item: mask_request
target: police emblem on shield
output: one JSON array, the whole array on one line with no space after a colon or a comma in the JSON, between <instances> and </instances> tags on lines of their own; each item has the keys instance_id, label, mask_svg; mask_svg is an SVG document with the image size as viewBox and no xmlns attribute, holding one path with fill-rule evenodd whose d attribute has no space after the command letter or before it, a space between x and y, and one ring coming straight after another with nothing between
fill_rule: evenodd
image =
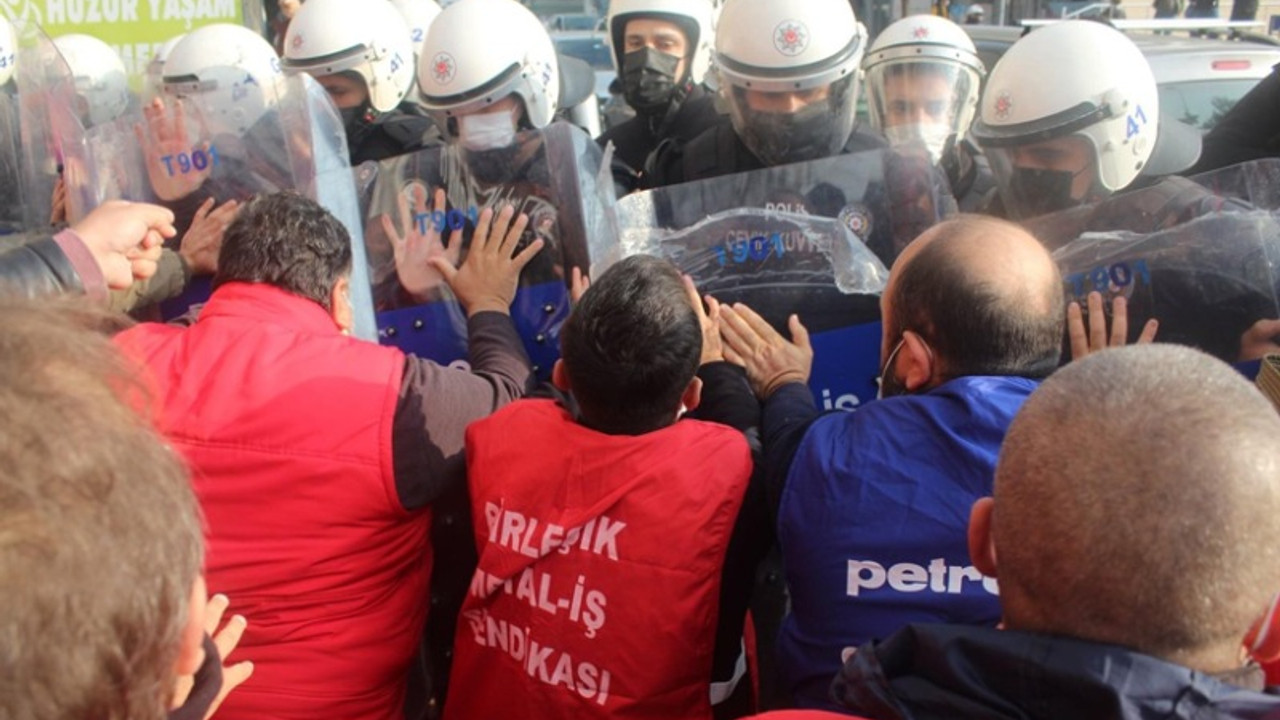
<instances>
[{"instance_id":1,"label":"police emblem on shield","mask_svg":"<svg viewBox=\"0 0 1280 720\"><path fill-rule=\"evenodd\" d=\"M1013 103L1011 98L1008 92L1002 92L997 98L995 104L995 111L997 118L1003 119L1008 117L1012 109Z\"/></svg>"},{"instance_id":2,"label":"police emblem on shield","mask_svg":"<svg viewBox=\"0 0 1280 720\"><path fill-rule=\"evenodd\" d=\"M870 236L873 224L869 209L861 203L853 203L842 208L838 215L838 220L864 243Z\"/></svg>"},{"instance_id":3,"label":"police emblem on shield","mask_svg":"<svg viewBox=\"0 0 1280 720\"><path fill-rule=\"evenodd\" d=\"M806 26L798 21L785 20L774 31L774 46L781 53L788 56L797 56L807 48L809 41L809 32Z\"/></svg>"},{"instance_id":4,"label":"police emblem on shield","mask_svg":"<svg viewBox=\"0 0 1280 720\"><path fill-rule=\"evenodd\" d=\"M441 52L433 58L431 67L433 76L438 83L442 85L447 85L453 80L456 74L456 64L454 59L449 53Z\"/></svg>"}]
</instances>

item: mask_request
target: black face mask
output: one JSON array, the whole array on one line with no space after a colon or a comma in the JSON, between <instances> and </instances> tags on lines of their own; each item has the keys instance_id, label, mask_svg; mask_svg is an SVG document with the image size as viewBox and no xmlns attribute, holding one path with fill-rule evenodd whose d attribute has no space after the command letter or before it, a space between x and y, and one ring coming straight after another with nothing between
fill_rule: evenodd
<instances>
[{"instance_id":1,"label":"black face mask","mask_svg":"<svg viewBox=\"0 0 1280 720\"><path fill-rule=\"evenodd\" d=\"M622 78L625 98L630 106L643 115L655 115L666 111L676 97L677 85L676 70L681 61L679 57L646 47L626 53L623 57Z\"/></svg>"},{"instance_id":2,"label":"black face mask","mask_svg":"<svg viewBox=\"0 0 1280 720\"><path fill-rule=\"evenodd\" d=\"M1068 208L1080 203L1072 197L1072 184L1076 174L1068 171L1014 167L1010 180L1010 190L1014 201L1008 209L1021 218L1030 218Z\"/></svg>"},{"instance_id":3,"label":"black face mask","mask_svg":"<svg viewBox=\"0 0 1280 720\"><path fill-rule=\"evenodd\" d=\"M834 130L839 125L831 120L831 103L829 99L812 103L793 113L779 113L751 112L746 121L747 127L742 139L751 151L768 167L823 158L837 152L848 138L834 138Z\"/></svg>"}]
</instances>

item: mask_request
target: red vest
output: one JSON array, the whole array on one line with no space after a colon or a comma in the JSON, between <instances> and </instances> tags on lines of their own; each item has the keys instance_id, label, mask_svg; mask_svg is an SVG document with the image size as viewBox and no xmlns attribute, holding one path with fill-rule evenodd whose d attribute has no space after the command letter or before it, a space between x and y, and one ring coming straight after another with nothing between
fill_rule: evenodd
<instances>
[{"instance_id":1,"label":"red vest","mask_svg":"<svg viewBox=\"0 0 1280 720\"><path fill-rule=\"evenodd\" d=\"M459 620L446 720L489 720L513 718L647 718L705 720L711 717L709 695L722 565L753 464L742 434L723 426L684 419L663 430L637 436L611 436L583 427L552 401L520 401L467 428L467 459L479 564Z\"/></svg>"},{"instance_id":2,"label":"red vest","mask_svg":"<svg viewBox=\"0 0 1280 720\"><path fill-rule=\"evenodd\" d=\"M765 712L759 715L752 715L743 720L863 720L860 716L848 715L842 715L838 712L828 712L824 710L775 710L771 712Z\"/></svg>"},{"instance_id":3,"label":"red vest","mask_svg":"<svg viewBox=\"0 0 1280 720\"><path fill-rule=\"evenodd\" d=\"M401 716L405 676L425 621L430 562L427 512L405 513L399 502L393 476L392 423L405 361L400 351L344 337L320 305L269 286L234 283L218 289L190 329L145 323L120 334L117 343L146 364L153 378L161 430L188 461L207 525L207 577L210 591L228 594L232 612L246 616L249 627L231 660L253 660L254 676L230 695L218 713L219 720L304 719L382 720Z\"/></svg>"}]
</instances>

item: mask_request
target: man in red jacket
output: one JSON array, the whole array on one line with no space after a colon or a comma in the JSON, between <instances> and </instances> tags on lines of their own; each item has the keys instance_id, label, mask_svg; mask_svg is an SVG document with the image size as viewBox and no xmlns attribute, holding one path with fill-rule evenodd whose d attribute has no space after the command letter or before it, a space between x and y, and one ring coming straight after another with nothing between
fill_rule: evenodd
<instances>
[{"instance_id":1,"label":"man in red jacket","mask_svg":"<svg viewBox=\"0 0 1280 720\"><path fill-rule=\"evenodd\" d=\"M463 429L525 391L533 381L530 366L508 314L520 270L541 247L541 240L514 252L528 219L508 209L481 214L467 260L459 269L435 260L468 312L471 371L443 367L345 336L353 320L348 292L351 263L350 238L340 223L314 202L290 193L255 197L226 231L212 297L191 328L144 323L118 336L119 345L145 362L152 374L160 429L187 460L208 526L207 576L210 589L230 595L250 624L239 653L255 663L255 678L222 707L220 718L383 720L400 715L406 672L424 623L431 564L428 505L463 476Z\"/></svg>"}]
</instances>

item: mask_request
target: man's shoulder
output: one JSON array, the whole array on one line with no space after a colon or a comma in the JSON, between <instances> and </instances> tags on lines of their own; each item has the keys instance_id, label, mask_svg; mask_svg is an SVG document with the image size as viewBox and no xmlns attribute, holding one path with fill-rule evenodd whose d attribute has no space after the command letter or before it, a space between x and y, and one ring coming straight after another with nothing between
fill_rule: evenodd
<instances>
[{"instance_id":1,"label":"man's shoulder","mask_svg":"<svg viewBox=\"0 0 1280 720\"><path fill-rule=\"evenodd\" d=\"M949 381L927 392L895 396L868 403L851 412L841 411L824 414L815 421L810 431L846 434L853 431L861 435L879 432L899 432L904 425L924 422L935 423L939 415L953 415L957 424L966 422L963 416L955 412L991 406L1008 407L1011 413L1038 387L1040 380L1017 376L966 376Z\"/></svg>"},{"instance_id":2,"label":"man's shoulder","mask_svg":"<svg viewBox=\"0 0 1280 720\"><path fill-rule=\"evenodd\" d=\"M140 350L168 340L178 338L188 329L184 326L158 322L142 322L123 330L115 335L113 339L117 346L129 350Z\"/></svg>"}]
</instances>

